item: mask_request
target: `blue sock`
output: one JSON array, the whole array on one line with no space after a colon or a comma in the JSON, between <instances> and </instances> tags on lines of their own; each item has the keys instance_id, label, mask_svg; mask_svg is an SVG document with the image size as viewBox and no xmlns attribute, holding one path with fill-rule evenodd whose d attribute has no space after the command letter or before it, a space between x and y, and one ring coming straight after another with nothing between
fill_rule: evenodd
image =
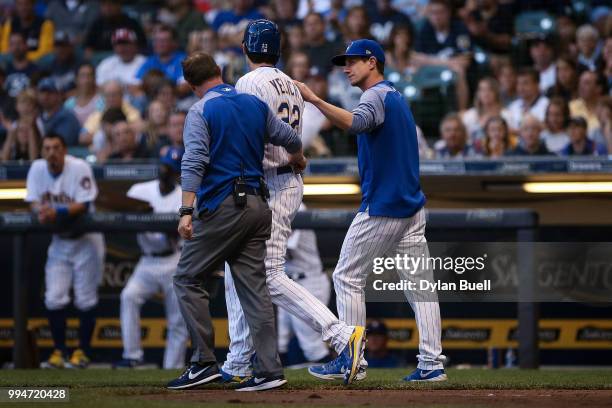
<instances>
[{"instance_id":1,"label":"blue sock","mask_svg":"<svg viewBox=\"0 0 612 408\"><path fill-rule=\"evenodd\" d=\"M91 340L95 326L96 320L96 310L95 306L90 309L86 311L79 311L80 324L79 327L79 346L85 353L85 354L89 355L91 350Z\"/></svg>"},{"instance_id":2,"label":"blue sock","mask_svg":"<svg viewBox=\"0 0 612 408\"><path fill-rule=\"evenodd\" d=\"M65 343L66 335L66 309L64 308L54 310L47 310L49 325L55 349L60 349L65 356L66 354L66 347Z\"/></svg>"}]
</instances>

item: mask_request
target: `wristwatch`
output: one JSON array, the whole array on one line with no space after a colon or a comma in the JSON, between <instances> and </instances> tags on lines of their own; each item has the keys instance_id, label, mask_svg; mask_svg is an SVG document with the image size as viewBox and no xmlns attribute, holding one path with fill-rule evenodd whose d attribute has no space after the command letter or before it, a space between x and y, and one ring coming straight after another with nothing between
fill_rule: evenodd
<instances>
[{"instance_id":1,"label":"wristwatch","mask_svg":"<svg viewBox=\"0 0 612 408\"><path fill-rule=\"evenodd\" d=\"M187 215L192 215L194 211L194 207L188 206L181 206L178 213L180 218L181 217Z\"/></svg>"}]
</instances>

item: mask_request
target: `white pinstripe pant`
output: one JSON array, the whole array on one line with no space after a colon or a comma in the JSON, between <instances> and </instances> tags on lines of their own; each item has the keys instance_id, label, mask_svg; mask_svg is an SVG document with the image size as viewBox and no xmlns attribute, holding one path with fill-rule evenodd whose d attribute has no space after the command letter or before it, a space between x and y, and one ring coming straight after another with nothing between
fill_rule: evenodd
<instances>
[{"instance_id":1,"label":"white pinstripe pant","mask_svg":"<svg viewBox=\"0 0 612 408\"><path fill-rule=\"evenodd\" d=\"M424 235L426 222L425 209L423 208L410 218L397 218L370 216L367 212L359 212L353 220L343 243L338 264L333 274L333 280L336 293L339 318L348 324L365 326L366 320L365 295L364 291L367 277L373 270L373 258L385 256L393 257L397 254L401 255L406 254L418 257L425 251L428 257L426 240ZM417 300L418 293L406 290L405 294L414 312L419 333L419 343L418 368L428 370L444 368L440 359L442 350L441 343L441 320L438 302L429 297L425 300ZM427 279L431 280L431 271L421 271L413 275L403 273L401 278L412 280Z\"/></svg>"},{"instance_id":2,"label":"white pinstripe pant","mask_svg":"<svg viewBox=\"0 0 612 408\"><path fill-rule=\"evenodd\" d=\"M302 320L291 314L283 308L279 308L277 317L278 323L277 331L278 339L278 347L279 353L287 353L292 335L295 335L306 359L311 362L321 360L329 354L329 350L326 344L322 341L320 331L315 330ZM309 291L326 305L329 303L331 285L329 277L324 272L314 276L307 276L297 282Z\"/></svg>"},{"instance_id":3,"label":"white pinstripe pant","mask_svg":"<svg viewBox=\"0 0 612 408\"><path fill-rule=\"evenodd\" d=\"M187 329L179 308L173 284L173 278L180 256L180 252L176 252L170 256L162 257L142 256L121 293L121 309L120 314L122 339L124 348L123 358L141 360L144 354L141 344L140 310L145 301L161 291L164 295L167 324L167 342L164 355L163 365L164 369L184 368L188 334Z\"/></svg>"},{"instance_id":4,"label":"white pinstripe pant","mask_svg":"<svg viewBox=\"0 0 612 408\"><path fill-rule=\"evenodd\" d=\"M337 318L323 303L304 288L286 275L284 268L287 241L291 233L291 224L301 204L303 192L302 177L294 174L270 175L268 171L265 175L270 192L269 205L273 213L271 237L267 242L266 265L267 283L273 303L294 315L322 334L323 340L330 343L337 352L341 352L347 344L353 329ZM231 274L226 264L225 286L230 338L230 345L223 370L233 375L242 376L251 374L250 359L254 350L248 326L238 299Z\"/></svg>"},{"instance_id":5,"label":"white pinstripe pant","mask_svg":"<svg viewBox=\"0 0 612 408\"><path fill-rule=\"evenodd\" d=\"M102 280L105 254L104 236L100 233L88 233L77 239L64 239L54 235L48 250L48 255L45 268L45 305L48 310L57 310L67 306L70 302L70 288L73 288L75 308L85 312L98 304L98 286Z\"/></svg>"}]
</instances>

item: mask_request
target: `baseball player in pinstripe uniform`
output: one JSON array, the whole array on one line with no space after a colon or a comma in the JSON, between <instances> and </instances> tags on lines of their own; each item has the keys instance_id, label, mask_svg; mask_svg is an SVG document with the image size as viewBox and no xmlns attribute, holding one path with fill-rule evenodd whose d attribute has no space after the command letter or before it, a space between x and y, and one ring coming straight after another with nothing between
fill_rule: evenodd
<instances>
[{"instance_id":1,"label":"baseball player in pinstripe uniform","mask_svg":"<svg viewBox=\"0 0 612 408\"><path fill-rule=\"evenodd\" d=\"M361 179L362 201L360 208L347 233L333 277L339 318L352 325L364 325L366 320L364 288L375 257L400 255L419 256L427 249L425 235L425 197L420 187L418 149L415 124L410 110L402 96L383 76L385 57L381 46L375 41L364 39L351 42L344 54L334 57L332 63L343 67L352 85L364 90L357 108L350 112L327 103L319 98L304 84L296 82L304 99L312 103L336 126L358 135L358 165ZM444 371L441 343L441 319L437 299L418 297L418 293L406 291L406 295L415 314L419 335L418 368L404 379L408 381L444 381L447 377ZM341 365L336 360L325 365L310 367L310 373L321 378L328 378L339 373ZM414 280L430 277L431 271L420 271L405 278Z\"/></svg>"},{"instance_id":2,"label":"baseball player in pinstripe uniform","mask_svg":"<svg viewBox=\"0 0 612 408\"><path fill-rule=\"evenodd\" d=\"M273 215L271 237L267 242L266 265L267 283L273 303L303 320L322 334L324 340L330 343L339 354L339 358L344 364L342 377L347 384L355 378L358 366L352 363L356 360L352 353L363 354L364 324L354 327L348 326L331 313L325 305L303 287L288 277L284 269L287 241L291 233L291 223L302 201L303 185L301 175L295 173L289 165L288 154L285 149L267 144L263 161L264 177L270 191L269 205ZM301 117L304 110L304 102L292 80L274 66L280 55L280 33L276 24L267 20L257 20L250 23L245 30L243 48L247 56L251 70L236 83L237 92L253 94L263 100L281 119L289 124L301 134ZM251 360L254 350L248 327L236 293L231 273L226 267L225 284L230 336L231 341L228 354L221 371L225 381L236 381L251 374Z\"/></svg>"},{"instance_id":3,"label":"baseball player in pinstripe uniform","mask_svg":"<svg viewBox=\"0 0 612 408\"><path fill-rule=\"evenodd\" d=\"M67 232L54 235L48 250L45 272L45 292L44 299L54 346L54 350L48 360L40 365L44 368L85 368L89 362L88 354L92 335L95 327L95 309L98 302L97 288L102 278L105 249L103 236L100 232L77 235ZM49 133L42 140L42 153L43 159L35 160L28 171L26 201L30 202L32 210L37 213L39 221L44 224L66 222L86 213L94 211L94 203L98 192L92 170L88 163L83 160L66 154L66 143L60 135ZM65 342L66 330L66 309L70 301L70 291L72 287L74 294L74 304L79 314L79 346L66 362L67 351Z\"/></svg>"},{"instance_id":4,"label":"baseball player in pinstripe uniform","mask_svg":"<svg viewBox=\"0 0 612 408\"><path fill-rule=\"evenodd\" d=\"M287 247L285 269L287 275L305 288L324 304L328 304L330 296L330 280L328 275L324 272L318 249L315 232L311 230L293 230L287 242ZM278 325L277 329L279 354L287 353L292 335L295 335L307 361L312 362L323 360L330 354L326 344L322 341L320 332L316 330L306 323L283 308L278 308ZM303 203L298 210L303 212L306 208Z\"/></svg>"},{"instance_id":5,"label":"baseball player in pinstripe uniform","mask_svg":"<svg viewBox=\"0 0 612 408\"><path fill-rule=\"evenodd\" d=\"M122 340L124 348L123 359L115 364L114 368L134 368L142 364L144 355L140 340L140 309L144 302L158 292L162 292L164 296L167 322L167 342L163 362L163 369L176 369L184 367L188 333L178 305L173 285L173 278L180 256L178 236L159 232L145 232L138 234L137 239L143 253L121 294L121 306L120 311ZM133 185L127 192L128 197L148 202L155 213L175 213L181 207L182 191L178 183L180 173L183 150L171 146L161 158L158 179Z\"/></svg>"}]
</instances>

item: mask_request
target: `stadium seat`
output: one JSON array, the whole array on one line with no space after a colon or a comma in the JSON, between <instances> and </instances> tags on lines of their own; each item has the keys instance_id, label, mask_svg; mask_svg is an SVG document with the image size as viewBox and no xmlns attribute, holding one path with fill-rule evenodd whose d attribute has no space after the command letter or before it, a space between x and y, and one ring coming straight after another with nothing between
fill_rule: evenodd
<instances>
[{"instance_id":1,"label":"stadium seat","mask_svg":"<svg viewBox=\"0 0 612 408\"><path fill-rule=\"evenodd\" d=\"M84 159L91 154L90 149L84 146L70 146L72 147L68 147L68 154L69 154L76 157Z\"/></svg>"},{"instance_id":2,"label":"stadium seat","mask_svg":"<svg viewBox=\"0 0 612 408\"><path fill-rule=\"evenodd\" d=\"M91 58L90 61L94 66L96 66L104 59L112 55L113 53L114 52L106 51L99 51L101 52L94 52Z\"/></svg>"},{"instance_id":3,"label":"stadium seat","mask_svg":"<svg viewBox=\"0 0 612 408\"><path fill-rule=\"evenodd\" d=\"M547 34L552 33L556 31L556 22L555 17L544 11L530 11L519 14L515 19L515 26L516 36L519 40L524 39L528 39L541 36Z\"/></svg>"}]
</instances>

